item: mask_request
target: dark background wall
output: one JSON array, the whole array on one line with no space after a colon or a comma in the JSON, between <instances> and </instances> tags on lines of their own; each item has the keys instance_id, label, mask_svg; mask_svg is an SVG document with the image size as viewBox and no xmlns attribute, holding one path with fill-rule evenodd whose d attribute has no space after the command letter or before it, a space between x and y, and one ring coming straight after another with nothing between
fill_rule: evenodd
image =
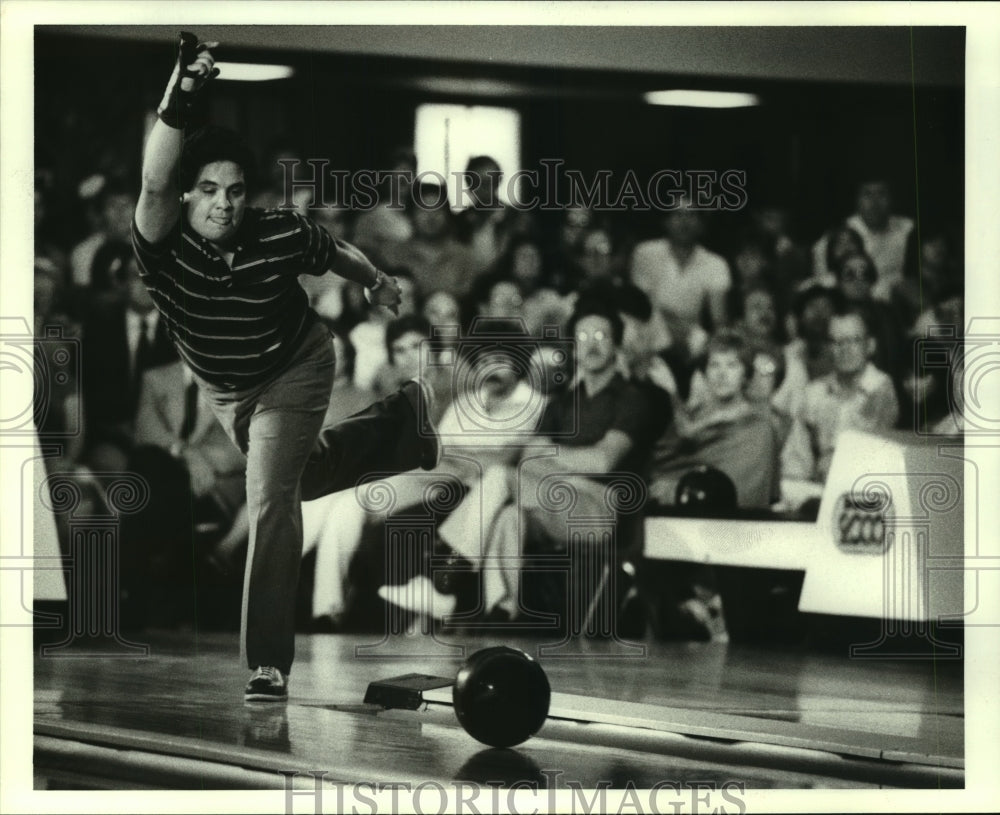
<instances>
[{"instance_id":1,"label":"dark background wall","mask_svg":"<svg viewBox=\"0 0 1000 815\"><path fill-rule=\"evenodd\" d=\"M212 119L241 129L260 153L276 140L289 141L306 156L324 157L346 170L386 167L391 148L412 142L415 108L429 101L503 105L522 113L524 166L537 168L540 158L556 158L588 175L607 168L617 179L631 169L641 180L658 169L743 169L748 175L749 207L777 203L789 207L799 236L808 240L851 211L855 179L877 166L893 180L899 212L961 225L964 164L964 28L684 28L290 27L226 26L198 33L224 42L218 58L236 61L279 61L296 67L295 78L271 83L216 82L212 92ZM163 27L36 27L35 46L36 166L51 168L58 189L74 189L78 180L99 169L136 179L145 115L157 105L173 57L176 31ZM761 95L760 107L720 110L649 106L642 101L643 91L671 87L748 91ZM651 217L633 212L630 226L640 232L653 226ZM716 216L717 224L740 219L740 214Z\"/></svg>"}]
</instances>

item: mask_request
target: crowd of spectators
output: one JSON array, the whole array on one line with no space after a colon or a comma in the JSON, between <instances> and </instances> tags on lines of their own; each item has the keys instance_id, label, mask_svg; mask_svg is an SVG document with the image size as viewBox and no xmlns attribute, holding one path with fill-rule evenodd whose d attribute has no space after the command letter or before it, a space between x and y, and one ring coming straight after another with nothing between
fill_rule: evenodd
<instances>
[{"instance_id":1,"label":"crowd of spectators","mask_svg":"<svg viewBox=\"0 0 1000 815\"><path fill-rule=\"evenodd\" d=\"M357 213L296 197L294 206L340 238L354 242L402 284L403 298L397 317L366 304L359 286L330 275L302 280L312 305L336 336L338 369L327 420L333 423L421 371L438 377L438 416L447 445L439 473L460 483L462 500L442 519L425 561L432 566L397 583L372 586L384 600L414 610L467 611L470 618L510 624L525 616L531 580L517 574L528 552L566 552L566 519L536 505L545 477L570 473L578 501L599 503L606 475L623 471L641 478L649 493L643 512L676 511L677 484L691 468L707 465L730 477L741 509L793 513L798 509L782 483L823 483L842 430L962 432L948 401L947 371L920 369L912 349L932 325L947 324L961 337L963 297L962 250L950 224L921 225L894 211L889 183L877 174L858 180L856 206L820 235L795 236L787 209L750 207L738 235L715 234L708 215L685 202L662 214L660 233L642 239L584 206L569 205L555 217L514 210L497 199L499 167L492 157L471 159L469 207L454 213L442 191L401 185L403 208L387 206L385 189L374 208ZM189 618L194 601L173 589L196 564L223 581L238 582L246 523L240 457L201 405L137 275L128 237L135 190L104 174L82 179L76 192L85 234L66 239L46 210L51 185L40 171L35 190L35 332L40 338L56 325L66 341L80 340L79 380L52 388L38 427L40 440L59 440L63 455L48 457L46 466L87 478L102 471L138 471L156 485L148 509L122 527L124 588L169 612L135 617L170 624ZM367 529L386 523L350 496L336 495L306 505L306 548L317 552L309 619L326 631L347 628ZM636 595L622 573L641 568L641 531L627 530L608 563L620 604ZM413 152L399 149L391 158L392 169L415 171ZM265 207L281 203L272 182L254 201ZM478 582L471 594L453 591L456 573ZM528 453L546 440L561 450L548 458ZM68 438L64 432L71 416L82 416L82 433Z\"/></svg>"}]
</instances>

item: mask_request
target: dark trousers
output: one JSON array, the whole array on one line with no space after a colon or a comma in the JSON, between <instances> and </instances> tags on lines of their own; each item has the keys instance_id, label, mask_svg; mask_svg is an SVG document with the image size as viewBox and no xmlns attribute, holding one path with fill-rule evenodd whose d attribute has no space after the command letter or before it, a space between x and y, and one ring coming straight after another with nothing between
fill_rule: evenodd
<instances>
[{"instance_id":1,"label":"dark trousers","mask_svg":"<svg viewBox=\"0 0 1000 815\"><path fill-rule=\"evenodd\" d=\"M289 673L294 657L295 603L303 541L301 502L351 487L370 473L399 472L419 467L417 411L418 386L413 383L334 426L320 430L331 394L335 362L331 338L326 328L317 324L285 370L276 378L262 385L241 391L226 391L200 381L225 432L247 456L247 502L249 521L249 541L241 617L241 649L250 668L270 665Z\"/></svg>"}]
</instances>

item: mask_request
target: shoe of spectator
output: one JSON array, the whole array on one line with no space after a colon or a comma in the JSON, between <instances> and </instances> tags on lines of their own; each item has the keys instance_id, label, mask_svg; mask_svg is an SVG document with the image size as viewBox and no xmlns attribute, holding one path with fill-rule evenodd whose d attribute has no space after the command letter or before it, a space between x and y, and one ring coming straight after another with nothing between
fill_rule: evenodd
<instances>
[{"instance_id":1,"label":"shoe of spectator","mask_svg":"<svg viewBox=\"0 0 1000 815\"><path fill-rule=\"evenodd\" d=\"M288 696L288 680L279 669L269 666L261 666L256 668L245 689L245 701L286 701Z\"/></svg>"},{"instance_id":2,"label":"shoe of spectator","mask_svg":"<svg viewBox=\"0 0 1000 815\"><path fill-rule=\"evenodd\" d=\"M417 575L404 584L383 585L378 590L378 596L385 601L404 609L429 616L436 619L442 619L454 611L456 604L456 597L442 593L436 590L432 581L424 575Z\"/></svg>"}]
</instances>

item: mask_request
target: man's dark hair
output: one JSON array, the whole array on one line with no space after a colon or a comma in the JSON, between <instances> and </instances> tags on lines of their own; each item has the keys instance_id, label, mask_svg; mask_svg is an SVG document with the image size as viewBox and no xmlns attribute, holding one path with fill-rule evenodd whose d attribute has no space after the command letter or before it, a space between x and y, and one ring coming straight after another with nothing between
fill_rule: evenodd
<instances>
[{"instance_id":1,"label":"man's dark hair","mask_svg":"<svg viewBox=\"0 0 1000 815\"><path fill-rule=\"evenodd\" d=\"M466 172L477 173L493 171L500 169L500 165L492 156L486 155L477 155L469 158L466 167Z\"/></svg>"},{"instance_id":2,"label":"man's dark hair","mask_svg":"<svg viewBox=\"0 0 1000 815\"><path fill-rule=\"evenodd\" d=\"M240 135L230 129L214 126L204 126L185 137L180 163L180 175L179 182L182 191L188 191L192 189L202 168L208 164L220 161L230 161L240 166L243 171L245 180L250 184L255 165L255 159L252 152Z\"/></svg>"},{"instance_id":3,"label":"man's dark hair","mask_svg":"<svg viewBox=\"0 0 1000 815\"><path fill-rule=\"evenodd\" d=\"M419 314L407 314L393 320L386 326L385 343L390 363L394 363L392 345L399 339L407 333L416 333L430 340L431 334L431 326L428 320Z\"/></svg>"},{"instance_id":4,"label":"man's dark hair","mask_svg":"<svg viewBox=\"0 0 1000 815\"><path fill-rule=\"evenodd\" d=\"M577 323L586 316L597 316L606 319L611 325L613 341L616 347L621 345L624 331L624 322L614 305L596 297L586 297L579 300L574 311L567 324L567 329L571 337L575 336Z\"/></svg>"},{"instance_id":5,"label":"man's dark hair","mask_svg":"<svg viewBox=\"0 0 1000 815\"><path fill-rule=\"evenodd\" d=\"M797 292L792 302L792 312L796 319L800 321L806 308L813 300L823 298L829 300L833 306L834 311L844 308L844 296L838 289L831 288L817 283Z\"/></svg>"},{"instance_id":6,"label":"man's dark hair","mask_svg":"<svg viewBox=\"0 0 1000 815\"><path fill-rule=\"evenodd\" d=\"M697 367L704 373L707 367L709 357L714 353L734 353L744 367L745 380L749 380L753 372L754 350L741 333L735 329L723 328L717 331L709 338L704 352L698 361Z\"/></svg>"}]
</instances>

